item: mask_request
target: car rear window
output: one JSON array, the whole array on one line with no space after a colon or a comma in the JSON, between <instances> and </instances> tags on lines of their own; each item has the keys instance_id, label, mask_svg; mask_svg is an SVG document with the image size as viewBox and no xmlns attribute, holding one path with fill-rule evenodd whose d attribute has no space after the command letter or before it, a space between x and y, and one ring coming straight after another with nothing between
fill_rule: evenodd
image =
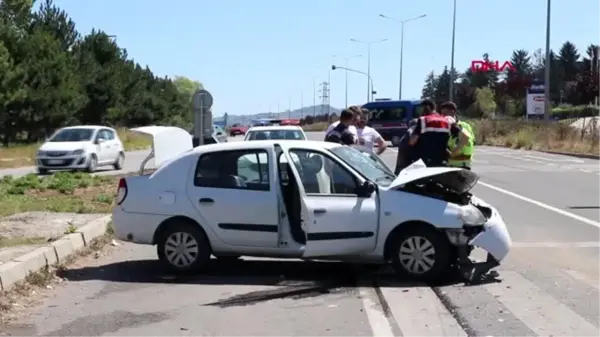
<instances>
[{"instance_id":1,"label":"car rear window","mask_svg":"<svg viewBox=\"0 0 600 337\"><path fill-rule=\"evenodd\" d=\"M247 140L305 140L304 136L302 132L298 130L266 130L262 131L253 131L249 132Z\"/></svg>"}]
</instances>

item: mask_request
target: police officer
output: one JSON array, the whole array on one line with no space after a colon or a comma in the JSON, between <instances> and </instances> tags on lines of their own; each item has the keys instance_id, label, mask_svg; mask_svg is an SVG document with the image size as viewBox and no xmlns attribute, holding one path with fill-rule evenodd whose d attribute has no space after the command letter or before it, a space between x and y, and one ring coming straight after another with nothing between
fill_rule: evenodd
<instances>
[{"instance_id":1,"label":"police officer","mask_svg":"<svg viewBox=\"0 0 600 337\"><path fill-rule=\"evenodd\" d=\"M440 107L441 113L445 116L454 118L463 131L468 135L468 143L463 148L458 148L456 137L450 137L448 144L448 147L451 151L456 149L456 155L449 158L448 163L449 166L460 167L471 170L472 157L474 150L474 144L475 140L471 125L465 121L459 120L457 114L457 108L455 103L451 102L445 102Z\"/></svg>"},{"instance_id":2,"label":"police officer","mask_svg":"<svg viewBox=\"0 0 600 337\"><path fill-rule=\"evenodd\" d=\"M434 102L430 100L425 100L421 103L423 108L423 116L419 117L415 127L411 134L409 141L409 145L415 148L418 156L428 167L447 166L448 158L456 156L459 152L468 142L468 134L460 128L454 119L450 117L443 116L436 112L436 107ZM457 138L457 144L456 148L450 151L448 148L448 142L451 136Z\"/></svg>"},{"instance_id":3,"label":"police officer","mask_svg":"<svg viewBox=\"0 0 600 337\"><path fill-rule=\"evenodd\" d=\"M350 131L350 127L353 126L354 121L355 117L355 112L349 108L343 110L340 115L339 123L332 128L330 128L327 133L324 140L327 142L331 142L340 143L346 145L354 145L356 142L354 134Z\"/></svg>"}]
</instances>

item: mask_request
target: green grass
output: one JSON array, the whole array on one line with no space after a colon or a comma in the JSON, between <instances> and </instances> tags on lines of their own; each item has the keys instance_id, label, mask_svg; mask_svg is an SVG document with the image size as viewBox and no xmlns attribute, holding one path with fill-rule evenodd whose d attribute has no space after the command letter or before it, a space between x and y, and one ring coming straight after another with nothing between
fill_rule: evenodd
<instances>
[{"instance_id":1,"label":"green grass","mask_svg":"<svg viewBox=\"0 0 600 337\"><path fill-rule=\"evenodd\" d=\"M0 216L5 216L30 211L72 212L77 213L109 213L112 208L116 187L116 177L110 176L94 176L84 173L75 173L59 172L51 176L43 177L32 174L17 178L6 176L0 179Z\"/></svg>"},{"instance_id":2,"label":"green grass","mask_svg":"<svg viewBox=\"0 0 600 337\"><path fill-rule=\"evenodd\" d=\"M42 237L6 237L0 236L0 248L4 248L25 245L34 245L47 243L49 239Z\"/></svg>"}]
</instances>

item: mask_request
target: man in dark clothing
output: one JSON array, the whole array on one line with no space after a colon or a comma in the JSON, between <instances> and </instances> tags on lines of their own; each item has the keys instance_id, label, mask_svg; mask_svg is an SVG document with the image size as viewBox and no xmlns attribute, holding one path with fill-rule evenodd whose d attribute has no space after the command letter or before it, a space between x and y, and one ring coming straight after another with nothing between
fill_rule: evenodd
<instances>
[{"instance_id":1,"label":"man in dark clothing","mask_svg":"<svg viewBox=\"0 0 600 337\"><path fill-rule=\"evenodd\" d=\"M397 157L396 161L395 174L398 175L401 170L407 167L417 160L416 153L415 149L409 145L410 137L417 123L418 119L414 119L409 122L408 127L404 134L399 143Z\"/></svg>"},{"instance_id":2,"label":"man in dark clothing","mask_svg":"<svg viewBox=\"0 0 600 337\"><path fill-rule=\"evenodd\" d=\"M446 166L448 159L452 154L448 149L448 142L451 136L457 137L458 141L455 151L459 151L468 143L468 135L461 129L453 118L440 115L435 110L435 103L429 100L424 100L422 103L424 115L419 117L415 127L410 136L409 145L415 148L419 158L429 167Z\"/></svg>"},{"instance_id":3,"label":"man in dark clothing","mask_svg":"<svg viewBox=\"0 0 600 337\"><path fill-rule=\"evenodd\" d=\"M344 109L340 115L339 123L332 129L327 133L324 140L327 142L333 142L342 144L347 145L355 145L355 137L349 129L353 122L355 114L351 109Z\"/></svg>"}]
</instances>

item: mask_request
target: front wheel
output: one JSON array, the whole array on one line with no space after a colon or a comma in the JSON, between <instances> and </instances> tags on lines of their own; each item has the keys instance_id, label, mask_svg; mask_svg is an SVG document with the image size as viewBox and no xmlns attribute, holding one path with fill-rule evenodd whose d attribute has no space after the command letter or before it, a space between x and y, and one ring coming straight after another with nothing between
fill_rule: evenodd
<instances>
[{"instance_id":1,"label":"front wheel","mask_svg":"<svg viewBox=\"0 0 600 337\"><path fill-rule=\"evenodd\" d=\"M86 169L86 170L88 173L92 173L96 171L97 165L97 158L95 154L92 154L90 157L88 165Z\"/></svg>"},{"instance_id":2,"label":"front wheel","mask_svg":"<svg viewBox=\"0 0 600 337\"><path fill-rule=\"evenodd\" d=\"M165 230L157 244L157 253L160 261L168 267L172 271L180 273L187 273L200 271L206 267L210 260L211 252L211 248L208 239L202 229L197 224L183 223L173 223Z\"/></svg>"},{"instance_id":3,"label":"front wheel","mask_svg":"<svg viewBox=\"0 0 600 337\"><path fill-rule=\"evenodd\" d=\"M396 274L401 277L424 282L431 282L437 280L449 271L451 262L449 257L451 249L450 244L445 236L441 233L425 225L421 227L415 227L400 233L395 239L391 261Z\"/></svg>"}]
</instances>

